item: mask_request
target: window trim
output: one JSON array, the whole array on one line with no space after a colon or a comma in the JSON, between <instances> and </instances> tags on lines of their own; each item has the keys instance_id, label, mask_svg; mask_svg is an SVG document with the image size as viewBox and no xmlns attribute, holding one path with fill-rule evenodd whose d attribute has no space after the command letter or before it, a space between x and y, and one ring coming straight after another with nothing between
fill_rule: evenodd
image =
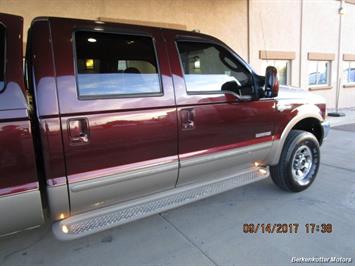
<instances>
[{"instance_id":1,"label":"window trim","mask_svg":"<svg viewBox=\"0 0 355 266\"><path fill-rule=\"evenodd\" d=\"M307 60L308 59L310 61L334 61L335 59L335 55L334 53L330 53L312 52L308 52Z\"/></svg>"},{"instance_id":2,"label":"window trim","mask_svg":"<svg viewBox=\"0 0 355 266\"><path fill-rule=\"evenodd\" d=\"M157 97L164 97L164 92L161 73L160 68L159 59L156 47L156 41L153 35L144 32L124 30L125 31L115 30L105 30L99 31L91 29L85 28L78 28L72 31L72 37L73 59L74 68L74 72L77 95L77 99L80 101L91 100L100 100L115 99L134 98ZM77 32L90 32L104 34L125 35L129 36L144 37L148 37L151 39L155 58L157 67L157 73L159 81L159 85L160 91L156 93L143 93L121 94L97 95L80 95L79 84L78 79L77 58L76 39L75 37Z\"/></svg>"},{"instance_id":3,"label":"window trim","mask_svg":"<svg viewBox=\"0 0 355 266\"><path fill-rule=\"evenodd\" d=\"M355 54L344 53L343 56L343 61L355 61Z\"/></svg>"},{"instance_id":4,"label":"window trim","mask_svg":"<svg viewBox=\"0 0 355 266\"><path fill-rule=\"evenodd\" d=\"M4 28L4 60L3 64L4 64L3 74L4 78L3 82L4 84L2 88L0 88L0 93L1 93L6 89L7 85L6 77L7 69L7 28L5 24L1 22L0 21L0 26L3 26Z\"/></svg>"},{"instance_id":5,"label":"window trim","mask_svg":"<svg viewBox=\"0 0 355 266\"><path fill-rule=\"evenodd\" d=\"M283 51L265 50L259 50L259 59L264 60L287 60L291 61L296 59L296 53L292 51Z\"/></svg>"},{"instance_id":6,"label":"window trim","mask_svg":"<svg viewBox=\"0 0 355 266\"><path fill-rule=\"evenodd\" d=\"M185 92L189 95L226 95L221 90L217 91L194 91L192 92L187 90L187 86L185 77L185 73L182 62L178 46L178 42L188 42L201 43L210 44L216 46L218 46L228 51L241 65L245 67L250 74L252 78L252 84L253 90L255 89L254 73L249 65L238 55L231 49L225 45L211 40L204 39L199 37L185 36L181 36L177 35L174 42L175 44L176 52L178 57L181 71L183 76L185 87ZM254 96L256 94L255 90L254 93L253 91Z\"/></svg>"},{"instance_id":7,"label":"window trim","mask_svg":"<svg viewBox=\"0 0 355 266\"><path fill-rule=\"evenodd\" d=\"M343 84L343 88L355 88L355 83L345 83L347 84Z\"/></svg>"}]
</instances>

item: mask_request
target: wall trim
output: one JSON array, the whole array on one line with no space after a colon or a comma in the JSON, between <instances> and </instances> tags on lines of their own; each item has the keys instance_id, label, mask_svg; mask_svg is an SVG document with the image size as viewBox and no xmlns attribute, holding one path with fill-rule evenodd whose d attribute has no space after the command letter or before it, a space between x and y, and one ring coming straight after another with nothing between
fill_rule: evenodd
<instances>
[{"instance_id":1,"label":"wall trim","mask_svg":"<svg viewBox=\"0 0 355 266\"><path fill-rule=\"evenodd\" d=\"M355 54L345 54L344 52L343 56L343 60L346 61L355 61Z\"/></svg>"},{"instance_id":2,"label":"wall trim","mask_svg":"<svg viewBox=\"0 0 355 266\"><path fill-rule=\"evenodd\" d=\"M329 53L313 52L308 52L308 60L323 61L334 61L335 59L335 53Z\"/></svg>"},{"instance_id":3,"label":"wall trim","mask_svg":"<svg viewBox=\"0 0 355 266\"><path fill-rule=\"evenodd\" d=\"M326 90L330 90L334 87L330 86L316 86L312 87L309 87L309 91L317 91Z\"/></svg>"},{"instance_id":4,"label":"wall trim","mask_svg":"<svg viewBox=\"0 0 355 266\"><path fill-rule=\"evenodd\" d=\"M355 83L345 83L347 84L343 84L343 88L355 88Z\"/></svg>"},{"instance_id":5,"label":"wall trim","mask_svg":"<svg viewBox=\"0 0 355 266\"><path fill-rule=\"evenodd\" d=\"M344 0L344 2L350 4L354 4L355 6L355 0ZM340 1L342 0L338 0L336 1Z\"/></svg>"},{"instance_id":6,"label":"wall trim","mask_svg":"<svg viewBox=\"0 0 355 266\"><path fill-rule=\"evenodd\" d=\"M296 57L296 53L292 51L277 51L263 50L259 50L259 59L266 60L294 60Z\"/></svg>"},{"instance_id":7,"label":"wall trim","mask_svg":"<svg viewBox=\"0 0 355 266\"><path fill-rule=\"evenodd\" d=\"M350 4L354 4L355 6L355 0L345 0L346 3Z\"/></svg>"}]
</instances>

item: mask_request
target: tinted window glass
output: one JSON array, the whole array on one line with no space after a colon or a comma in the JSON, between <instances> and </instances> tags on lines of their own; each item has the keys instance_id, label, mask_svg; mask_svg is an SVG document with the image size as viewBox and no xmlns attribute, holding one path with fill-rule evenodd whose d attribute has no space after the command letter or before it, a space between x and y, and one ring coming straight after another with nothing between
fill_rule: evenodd
<instances>
[{"instance_id":1,"label":"tinted window glass","mask_svg":"<svg viewBox=\"0 0 355 266\"><path fill-rule=\"evenodd\" d=\"M248 94L252 93L251 78L251 74L241 63L226 50L221 47L206 43L186 42L178 42L178 46L186 84L188 93L205 92L220 92L223 86L228 85L228 90L232 90L242 95Z\"/></svg>"},{"instance_id":2,"label":"tinted window glass","mask_svg":"<svg viewBox=\"0 0 355 266\"><path fill-rule=\"evenodd\" d=\"M75 34L76 46L78 81L79 92L80 96L118 96L159 93L161 92L158 70L152 38L141 36L134 36L91 32L78 32Z\"/></svg>"},{"instance_id":3,"label":"tinted window glass","mask_svg":"<svg viewBox=\"0 0 355 266\"><path fill-rule=\"evenodd\" d=\"M5 80L5 40L5 28L4 26L0 24L0 91L4 88Z\"/></svg>"}]
</instances>

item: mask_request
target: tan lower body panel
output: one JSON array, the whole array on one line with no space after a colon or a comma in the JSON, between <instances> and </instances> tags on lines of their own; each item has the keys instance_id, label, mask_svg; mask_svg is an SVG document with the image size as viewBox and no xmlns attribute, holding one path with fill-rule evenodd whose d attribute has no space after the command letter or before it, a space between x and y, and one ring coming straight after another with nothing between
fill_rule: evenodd
<instances>
[{"instance_id":1,"label":"tan lower body panel","mask_svg":"<svg viewBox=\"0 0 355 266\"><path fill-rule=\"evenodd\" d=\"M56 237L61 240L69 240L82 237L142 218L196 201L225 191L251 183L268 177L269 173L268 168L262 168L252 167L238 172L231 176L225 177L215 180L196 184L192 184L176 188L149 196L115 205L72 216L54 224L52 228Z\"/></svg>"},{"instance_id":2,"label":"tan lower body panel","mask_svg":"<svg viewBox=\"0 0 355 266\"><path fill-rule=\"evenodd\" d=\"M0 236L3 235L23 230L28 228L32 228L40 225L44 222L44 218L42 208L41 198L39 190L31 190L31 191L20 193L13 195L6 196L0 197L0 208L1 212L0 227Z\"/></svg>"},{"instance_id":3,"label":"tan lower body panel","mask_svg":"<svg viewBox=\"0 0 355 266\"><path fill-rule=\"evenodd\" d=\"M85 181L69 184L69 188L71 207L71 213L74 214L100 208L121 202L124 202L136 198L166 190L172 189L175 185L178 174L178 161L176 161L155 166L152 166L127 172L124 172Z\"/></svg>"},{"instance_id":4,"label":"tan lower body panel","mask_svg":"<svg viewBox=\"0 0 355 266\"><path fill-rule=\"evenodd\" d=\"M178 160L168 161L172 158L166 158L166 162L155 165L148 165L144 167L127 171L121 170L109 175L96 177L91 179L90 174L86 174L87 180L76 182L69 182L69 192L71 208L71 215L75 215L81 213L125 202L134 199L172 189L176 186L179 187L195 183L206 182L233 175L244 169L252 167L257 160L262 165L264 166L273 142L270 141L243 147L216 152L209 154L189 157L180 159L180 168ZM52 212L52 218L57 221L60 216L68 217L67 211L56 207L56 211ZM49 202L63 202L58 198ZM57 194L61 190L57 188L54 190ZM63 199L68 197L63 195ZM54 210L53 205L50 209Z\"/></svg>"},{"instance_id":5,"label":"tan lower body panel","mask_svg":"<svg viewBox=\"0 0 355 266\"><path fill-rule=\"evenodd\" d=\"M68 188L66 183L64 184L53 186L47 186L47 194L50 213L51 219L55 221L69 216L70 214L69 205Z\"/></svg>"},{"instance_id":6,"label":"tan lower body panel","mask_svg":"<svg viewBox=\"0 0 355 266\"><path fill-rule=\"evenodd\" d=\"M257 162L261 165L267 165L269 160L269 155L272 145L272 141L261 143L239 148L223 151L201 156L193 156L195 157L181 159L179 177L177 185L178 186L194 183L218 179L220 177L230 176L244 169L254 166L255 162Z\"/></svg>"}]
</instances>

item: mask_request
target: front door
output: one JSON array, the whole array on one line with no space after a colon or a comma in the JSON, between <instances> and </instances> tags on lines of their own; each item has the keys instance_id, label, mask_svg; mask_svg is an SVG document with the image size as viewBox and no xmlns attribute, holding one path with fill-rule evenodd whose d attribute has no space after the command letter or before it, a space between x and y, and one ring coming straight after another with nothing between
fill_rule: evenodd
<instances>
[{"instance_id":1,"label":"front door","mask_svg":"<svg viewBox=\"0 0 355 266\"><path fill-rule=\"evenodd\" d=\"M166 32L165 36L168 40L169 52L177 98L179 122L179 155L181 163L178 185L186 184L230 176L241 170L251 167L257 161L265 160L272 145L274 128L272 118L274 103L273 99L263 100L240 101L235 96L222 93L222 87L235 86L234 90L240 95L253 95L253 81L251 70L231 51L223 45L200 37L179 36Z\"/></svg>"}]
</instances>

